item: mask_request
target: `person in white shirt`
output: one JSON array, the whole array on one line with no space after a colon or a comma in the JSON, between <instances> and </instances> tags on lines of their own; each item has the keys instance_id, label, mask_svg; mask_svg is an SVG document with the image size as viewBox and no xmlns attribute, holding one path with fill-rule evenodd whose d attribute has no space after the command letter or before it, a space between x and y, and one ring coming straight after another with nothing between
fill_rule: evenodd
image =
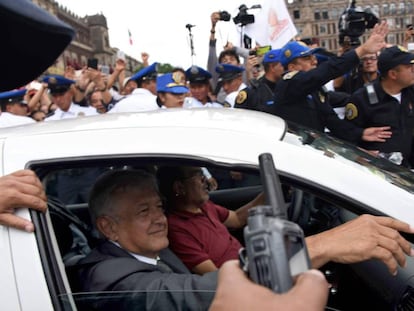
<instances>
[{"instance_id":1,"label":"person in white shirt","mask_svg":"<svg viewBox=\"0 0 414 311\"><path fill-rule=\"evenodd\" d=\"M239 92L248 86L243 82L243 75L244 67L227 64L218 64L215 69L219 76L218 82L222 87L226 95L225 101L224 103L224 107L228 107L233 108L235 103L236 98Z\"/></svg>"},{"instance_id":2,"label":"person in white shirt","mask_svg":"<svg viewBox=\"0 0 414 311\"><path fill-rule=\"evenodd\" d=\"M128 81L136 81L138 86L138 87L133 90L131 94L122 99L118 102L115 105L108 113L133 112L147 111L159 109L156 99L156 84L158 63L156 62L151 65L142 69L132 76Z\"/></svg>"},{"instance_id":3,"label":"person in white shirt","mask_svg":"<svg viewBox=\"0 0 414 311\"><path fill-rule=\"evenodd\" d=\"M52 98L52 102L57 105L58 108L54 111L53 115L46 117L45 121L59 120L79 117L84 116L99 115L95 108L91 107L84 107L77 104L73 103L74 89L74 85L75 81L68 79L63 76L57 75L51 75L45 77L42 81L48 84L49 91Z\"/></svg>"},{"instance_id":4,"label":"person in white shirt","mask_svg":"<svg viewBox=\"0 0 414 311\"><path fill-rule=\"evenodd\" d=\"M28 110L27 103L22 100L26 92L26 89L19 89L0 93L0 104L1 108L0 117L0 128L37 123L33 119L27 116Z\"/></svg>"},{"instance_id":5,"label":"person in white shirt","mask_svg":"<svg viewBox=\"0 0 414 311\"><path fill-rule=\"evenodd\" d=\"M221 108L224 106L211 98L212 89L211 88L210 80L212 77L211 73L207 71L200 67L193 65L185 71L187 81L189 82L189 87L191 96L185 98L184 107L187 108L201 108L206 107Z\"/></svg>"}]
</instances>

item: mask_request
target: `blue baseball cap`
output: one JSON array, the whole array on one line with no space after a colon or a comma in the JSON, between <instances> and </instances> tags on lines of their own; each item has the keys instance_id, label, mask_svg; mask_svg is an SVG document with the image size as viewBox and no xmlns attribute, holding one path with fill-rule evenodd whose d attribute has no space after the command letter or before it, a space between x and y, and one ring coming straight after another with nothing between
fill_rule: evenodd
<instances>
[{"instance_id":1,"label":"blue baseball cap","mask_svg":"<svg viewBox=\"0 0 414 311\"><path fill-rule=\"evenodd\" d=\"M69 44L75 35L75 32L72 27L66 24L32 1L26 0L2 0L0 3L0 27L3 33L1 41L2 49L0 61L0 66L2 73L8 73L0 75L0 91L5 91L19 87L28 83L42 74L59 56Z\"/></svg>"},{"instance_id":2,"label":"blue baseball cap","mask_svg":"<svg viewBox=\"0 0 414 311\"><path fill-rule=\"evenodd\" d=\"M13 90L0 93L0 103L2 106L11 103L23 103L27 104L27 103L23 101L24 95L25 95L27 90L25 89L15 89L17 90Z\"/></svg>"},{"instance_id":3,"label":"blue baseball cap","mask_svg":"<svg viewBox=\"0 0 414 311\"><path fill-rule=\"evenodd\" d=\"M322 49L320 48L316 48L312 49L308 47L305 43L298 41L289 41L285 46L281 48L281 52L280 61L284 67L285 66L286 66L295 59L297 58L304 57L315 54L317 52Z\"/></svg>"},{"instance_id":4,"label":"blue baseball cap","mask_svg":"<svg viewBox=\"0 0 414 311\"><path fill-rule=\"evenodd\" d=\"M72 84L76 83L75 82L74 80L68 79L66 77L59 75L49 75L44 77L42 81L48 84L48 88L49 88L51 94L62 94L68 91Z\"/></svg>"},{"instance_id":5,"label":"blue baseball cap","mask_svg":"<svg viewBox=\"0 0 414 311\"><path fill-rule=\"evenodd\" d=\"M230 64L224 64L220 63L215 67L215 71L219 74L219 77L218 82L220 82L232 80L241 75L244 70L245 70L244 67L232 65Z\"/></svg>"},{"instance_id":6,"label":"blue baseball cap","mask_svg":"<svg viewBox=\"0 0 414 311\"><path fill-rule=\"evenodd\" d=\"M182 94L187 93L190 91L189 90L182 80L182 74L178 72L174 73L168 73L157 77L157 92L164 92L176 94Z\"/></svg>"},{"instance_id":7,"label":"blue baseball cap","mask_svg":"<svg viewBox=\"0 0 414 311\"><path fill-rule=\"evenodd\" d=\"M200 67L193 65L185 71L186 77L187 80L191 83L195 83L204 84L209 83L209 79L212 77L211 73L204 69Z\"/></svg>"},{"instance_id":8,"label":"blue baseball cap","mask_svg":"<svg viewBox=\"0 0 414 311\"><path fill-rule=\"evenodd\" d=\"M274 49L269 51L264 55L262 63L268 63L281 62L281 59L280 61L282 50L280 49Z\"/></svg>"},{"instance_id":9,"label":"blue baseball cap","mask_svg":"<svg viewBox=\"0 0 414 311\"><path fill-rule=\"evenodd\" d=\"M149 66L143 68L129 78L128 81L131 80L139 81L150 80L156 80L157 78L159 63L157 62L155 62Z\"/></svg>"}]
</instances>

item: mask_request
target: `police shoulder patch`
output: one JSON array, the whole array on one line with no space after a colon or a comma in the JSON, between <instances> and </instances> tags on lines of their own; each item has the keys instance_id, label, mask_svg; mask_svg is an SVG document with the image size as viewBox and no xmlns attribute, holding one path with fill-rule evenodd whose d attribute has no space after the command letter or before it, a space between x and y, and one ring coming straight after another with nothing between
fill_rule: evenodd
<instances>
[{"instance_id":1,"label":"police shoulder patch","mask_svg":"<svg viewBox=\"0 0 414 311\"><path fill-rule=\"evenodd\" d=\"M283 76L283 80L288 80L295 76L299 71L291 71L287 73Z\"/></svg>"},{"instance_id":2,"label":"police shoulder patch","mask_svg":"<svg viewBox=\"0 0 414 311\"><path fill-rule=\"evenodd\" d=\"M246 101L247 97L247 92L245 90L241 90L238 94L235 101L236 104L242 104Z\"/></svg>"},{"instance_id":3,"label":"police shoulder patch","mask_svg":"<svg viewBox=\"0 0 414 311\"><path fill-rule=\"evenodd\" d=\"M352 103L348 103L345 107L345 117L349 120L355 119L358 115L358 110L356 106Z\"/></svg>"}]
</instances>

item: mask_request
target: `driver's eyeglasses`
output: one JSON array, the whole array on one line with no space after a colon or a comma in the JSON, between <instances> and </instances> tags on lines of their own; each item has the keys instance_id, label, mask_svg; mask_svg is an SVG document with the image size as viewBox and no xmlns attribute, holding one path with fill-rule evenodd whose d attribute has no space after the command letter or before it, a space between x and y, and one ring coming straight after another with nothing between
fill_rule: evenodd
<instances>
[{"instance_id":1,"label":"driver's eyeglasses","mask_svg":"<svg viewBox=\"0 0 414 311\"><path fill-rule=\"evenodd\" d=\"M205 176L202 171L201 169L199 170L193 171L188 174L188 175L183 177L182 179L185 180L190 179L195 177L200 178L205 178Z\"/></svg>"}]
</instances>

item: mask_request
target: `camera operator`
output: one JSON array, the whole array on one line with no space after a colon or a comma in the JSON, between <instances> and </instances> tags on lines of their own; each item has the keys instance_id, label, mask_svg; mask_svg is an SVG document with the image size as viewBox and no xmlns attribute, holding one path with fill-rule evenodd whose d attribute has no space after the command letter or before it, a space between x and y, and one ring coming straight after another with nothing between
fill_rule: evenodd
<instances>
[{"instance_id":1,"label":"camera operator","mask_svg":"<svg viewBox=\"0 0 414 311\"><path fill-rule=\"evenodd\" d=\"M211 14L211 27L209 41L209 49L208 58L207 69L212 75L211 82L214 90L217 97L217 102L224 104L226 95L222 88L217 89L218 75L215 70L216 65L220 63L229 64L237 66L241 66L242 64L240 60L240 56L244 59L243 63L247 63L247 59L249 56L249 51L250 50L238 47L234 47L232 43L227 42L225 48L217 58L217 50L216 46L217 40L215 36L217 22L222 21L226 22L230 21L231 17L229 13L225 11L216 11ZM246 72L243 72L243 82L248 85L248 78Z\"/></svg>"},{"instance_id":2,"label":"camera operator","mask_svg":"<svg viewBox=\"0 0 414 311\"><path fill-rule=\"evenodd\" d=\"M377 65L378 57L377 53L372 53L364 55L360 58L360 62L354 69L342 76L334 79L334 87L335 91L345 92L351 94L368 83L371 83L375 81L379 78L378 66Z\"/></svg>"}]
</instances>

